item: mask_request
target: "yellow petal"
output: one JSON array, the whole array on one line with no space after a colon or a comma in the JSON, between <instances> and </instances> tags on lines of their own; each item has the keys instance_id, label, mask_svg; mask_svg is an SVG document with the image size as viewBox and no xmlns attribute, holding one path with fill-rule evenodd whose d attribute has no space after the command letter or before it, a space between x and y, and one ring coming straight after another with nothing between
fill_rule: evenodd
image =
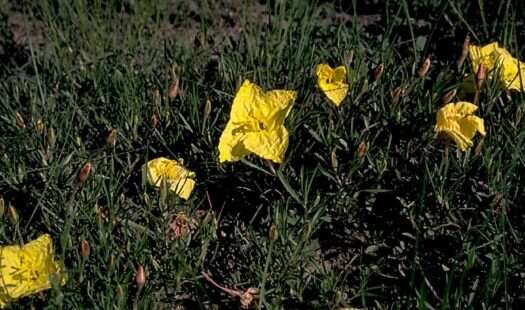
<instances>
[{"instance_id":1,"label":"yellow petal","mask_svg":"<svg viewBox=\"0 0 525 310\"><path fill-rule=\"evenodd\" d=\"M265 159L271 160L277 163L283 163L284 155L288 146L288 133L285 127L282 126L275 130L267 131L252 132L246 135L244 142L244 146L253 153Z\"/></svg>"},{"instance_id":2,"label":"yellow petal","mask_svg":"<svg viewBox=\"0 0 525 310\"><path fill-rule=\"evenodd\" d=\"M438 111L436 125L434 130L439 133L444 133L454 140L460 150L464 151L465 150L473 145L472 139L477 131L482 135L485 135L484 120L472 114L479 108L475 105L468 102L459 102L457 103L450 103L445 105Z\"/></svg>"},{"instance_id":3,"label":"yellow petal","mask_svg":"<svg viewBox=\"0 0 525 310\"><path fill-rule=\"evenodd\" d=\"M474 45L469 45L469 57L471 61L472 65L473 72L477 72L479 65L482 63L487 71L492 71L495 66L495 59L501 52L497 42L492 43L484 46L483 47Z\"/></svg>"},{"instance_id":4,"label":"yellow petal","mask_svg":"<svg viewBox=\"0 0 525 310\"><path fill-rule=\"evenodd\" d=\"M329 100L337 106L339 106L347 95L349 87L346 81L346 68L343 66L339 66L334 71L329 65L321 64L316 67L317 82L320 89L322 90Z\"/></svg>"},{"instance_id":5,"label":"yellow petal","mask_svg":"<svg viewBox=\"0 0 525 310\"><path fill-rule=\"evenodd\" d=\"M465 150L473 145L473 144L472 140L465 137L465 136L458 132L454 131L444 131L449 137L453 139L457 146L461 151L465 151Z\"/></svg>"},{"instance_id":6,"label":"yellow petal","mask_svg":"<svg viewBox=\"0 0 525 310\"><path fill-rule=\"evenodd\" d=\"M455 111L452 113L456 113L461 117L474 113L478 108L479 107L469 102L460 101L462 102L458 102L454 105L452 110Z\"/></svg>"},{"instance_id":7,"label":"yellow petal","mask_svg":"<svg viewBox=\"0 0 525 310\"><path fill-rule=\"evenodd\" d=\"M245 156L253 153L264 158L280 162L288 144L288 134L284 125L285 120L289 113L296 98L296 91L280 90L264 91L258 86L246 80L237 93L233 101L230 119L221 135L218 146L219 150L219 160L221 163L227 161L237 161L241 159ZM258 146L254 145L254 141L263 141L265 145ZM286 138L284 138L277 134L285 132ZM282 142L286 139L286 143Z\"/></svg>"},{"instance_id":8,"label":"yellow petal","mask_svg":"<svg viewBox=\"0 0 525 310\"><path fill-rule=\"evenodd\" d=\"M50 235L44 234L35 240L30 242L24 246L0 246L0 307L4 307L9 303L21 297L26 296L51 288L51 283L50 278L55 275L62 286L65 284L65 277L61 276L62 270L62 266L58 263L54 261L54 251L52 241Z\"/></svg>"},{"instance_id":9,"label":"yellow petal","mask_svg":"<svg viewBox=\"0 0 525 310\"><path fill-rule=\"evenodd\" d=\"M465 117L459 121L460 129L461 134L467 138L468 139L472 139L477 131L478 132L482 135L485 136L486 134L484 126L484 120L474 115L470 115Z\"/></svg>"},{"instance_id":10,"label":"yellow petal","mask_svg":"<svg viewBox=\"0 0 525 310\"><path fill-rule=\"evenodd\" d=\"M188 199L195 186L194 173L184 167L182 159L176 160L172 160L163 157L159 157L150 161L146 164L146 169L148 181L152 186L160 187L163 181L169 185L169 189L184 199Z\"/></svg>"}]
</instances>

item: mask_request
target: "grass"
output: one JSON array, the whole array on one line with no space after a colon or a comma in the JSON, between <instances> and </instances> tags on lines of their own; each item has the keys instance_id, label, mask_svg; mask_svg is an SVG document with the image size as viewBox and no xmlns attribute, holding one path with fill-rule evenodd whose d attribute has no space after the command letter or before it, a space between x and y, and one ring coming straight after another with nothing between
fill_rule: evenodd
<instances>
[{"instance_id":1,"label":"grass","mask_svg":"<svg viewBox=\"0 0 525 310\"><path fill-rule=\"evenodd\" d=\"M260 293L252 307L274 309L336 309L344 307L379 309L517 309L525 303L523 271L525 214L523 210L525 159L524 95L517 93L507 94L490 81L481 95L478 114L484 118L488 135L465 153L457 152L455 146L437 141L432 128L443 94L462 87L463 74L472 72L467 64L458 69L456 63L466 33L476 45L498 41L520 59L525 59L524 5L518 1L430 1L330 2L301 1L235 2L219 1L1 1L0 6L0 116L0 194L6 203L0 223L0 244L23 244L44 233L52 234L57 251L67 270L68 284L17 301L11 308L61 308L220 309L240 307L239 303L202 277L204 271L220 285L242 291L254 286ZM298 90L298 99L286 123L291 139L284 164L271 166L254 156L239 162L219 165L217 143L227 121L233 97L243 79L250 79L266 89L286 88ZM144 163L158 156L181 158L197 176L197 187L188 202L148 186L141 170ZM340 109L333 108L318 91L311 71L321 62L348 65L351 90ZM169 225L180 211L195 219L195 229L184 238L169 238ZM414 73L429 54L433 57L429 75L422 79ZM146 268L146 283L139 295L134 272L140 264ZM77 184L78 171L89 161L94 169L85 183ZM370 79L370 71L382 63L386 71L378 82ZM169 98L167 90L177 77L181 80L177 98ZM116 145L108 144L105 137L112 128L117 130ZM407 90L396 104L391 96L400 86ZM82 240L90 242L90 256L79 253ZM473 100L460 91L454 100ZM380 19L370 23L371 16L362 14L379 14ZM17 221L8 210L9 205L17 211ZM151 126L152 114L159 119L156 127Z\"/></svg>"}]
</instances>

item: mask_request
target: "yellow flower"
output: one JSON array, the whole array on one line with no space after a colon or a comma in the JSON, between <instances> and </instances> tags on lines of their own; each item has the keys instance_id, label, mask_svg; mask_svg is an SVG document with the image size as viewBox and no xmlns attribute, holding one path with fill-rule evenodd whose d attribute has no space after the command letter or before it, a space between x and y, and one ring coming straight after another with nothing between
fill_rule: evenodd
<instances>
[{"instance_id":1,"label":"yellow flower","mask_svg":"<svg viewBox=\"0 0 525 310\"><path fill-rule=\"evenodd\" d=\"M348 92L349 86L346 82L346 70L345 66L340 66L334 69L332 69L329 65L325 64L319 64L316 69L317 81L318 85L328 98L338 107L344 99Z\"/></svg>"},{"instance_id":2,"label":"yellow flower","mask_svg":"<svg viewBox=\"0 0 525 310\"><path fill-rule=\"evenodd\" d=\"M51 236L44 234L35 240L30 242L23 246L0 246L0 308L4 308L9 303L21 297L26 296L51 288L51 283L50 279L54 274L61 285L65 285L65 279L61 274L63 267L54 260L54 251Z\"/></svg>"},{"instance_id":3,"label":"yellow flower","mask_svg":"<svg viewBox=\"0 0 525 310\"><path fill-rule=\"evenodd\" d=\"M150 161L146 165L146 170L148 181L152 186L160 187L163 181L168 185L169 190L174 192L183 199L187 200L194 189L195 183L195 173L187 169L183 165L183 159L176 160L172 160L163 157L159 157Z\"/></svg>"},{"instance_id":4,"label":"yellow flower","mask_svg":"<svg viewBox=\"0 0 525 310\"><path fill-rule=\"evenodd\" d=\"M505 89L509 90L524 91L525 79L525 64L513 57L506 49L499 47L498 43L496 42L481 47L473 45L469 46L469 56L475 73L478 69L479 65L482 63L489 74L493 72L498 75L497 77Z\"/></svg>"},{"instance_id":5,"label":"yellow flower","mask_svg":"<svg viewBox=\"0 0 525 310\"><path fill-rule=\"evenodd\" d=\"M219 159L221 163L227 161L237 161L252 153L277 163L282 163L288 144L288 131L283 124L292 107L297 95L295 91L283 90L273 90L266 92L248 80L245 80L234 98L229 120L220 138L219 145Z\"/></svg>"},{"instance_id":6,"label":"yellow flower","mask_svg":"<svg viewBox=\"0 0 525 310\"><path fill-rule=\"evenodd\" d=\"M469 147L473 145L472 139L477 131L483 136L486 134L483 119L476 116L472 115L478 108L475 104L467 102L448 103L440 109L437 114L437 123L434 130L438 133L444 133L454 140L461 151L465 151Z\"/></svg>"}]
</instances>

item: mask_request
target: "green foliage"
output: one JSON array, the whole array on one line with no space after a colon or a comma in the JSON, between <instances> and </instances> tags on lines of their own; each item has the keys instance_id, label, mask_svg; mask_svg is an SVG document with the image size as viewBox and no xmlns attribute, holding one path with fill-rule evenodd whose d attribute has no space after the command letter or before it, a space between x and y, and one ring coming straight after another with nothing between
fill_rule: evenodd
<instances>
[{"instance_id":1,"label":"green foliage","mask_svg":"<svg viewBox=\"0 0 525 310\"><path fill-rule=\"evenodd\" d=\"M476 45L498 40L520 59L525 59L520 43L525 39L524 4L513 0L499 1L354 1L337 5L307 1L157 1L45 0L41 1L0 1L0 56L7 59L0 69L0 195L19 212L19 224L10 223L7 211L0 222L0 245L27 242L42 233L50 233L69 274L66 286L20 300L13 308L129 308L135 303L140 308L236 308L240 304L207 282L200 273L207 272L221 285L243 291L252 286L261 290L254 307L274 309L321 309L345 307L388 309L514 309L523 303L523 217L525 156L524 97L518 93L506 94L490 80L481 96L479 115L485 119L488 135L470 150L459 154L453 145L436 140L432 127L444 93L462 86L464 74L471 74L468 63L458 69L456 63L466 33ZM249 79L267 89L284 88L298 90L298 99L286 123L290 133L290 144L284 164L270 167L266 162L252 156L238 163L218 164L217 142L228 118L232 99L243 79ZM197 188L187 202L147 186L142 170L144 163L158 156L181 158L197 176ZM312 70L321 62L349 65L350 93L339 109L333 108L316 88ZM185 238L169 238L169 225L181 210L196 220L196 228ZM145 266L148 280L138 298L134 275L138 264ZM429 75L421 80L414 72L428 55L433 56ZM87 162L93 163L93 172L84 184L77 185L78 170ZM168 90L175 77L181 79L177 98L169 98ZM370 71L380 63L386 68L379 81L371 80ZM23 16L24 29L13 27L8 18L16 14ZM89 257L80 256L80 242L85 238L92 248ZM118 130L116 146L105 143L109 129ZM406 92L396 103L392 96L401 86ZM270 240L269 228L275 226L278 238ZM160 120L155 128L151 125L152 114ZM472 100L467 93L453 99ZM23 118L24 126L17 123L16 112ZM361 143L367 147L365 153L357 151ZM14 42L18 34L27 40ZM205 112L208 99L212 108Z\"/></svg>"}]
</instances>

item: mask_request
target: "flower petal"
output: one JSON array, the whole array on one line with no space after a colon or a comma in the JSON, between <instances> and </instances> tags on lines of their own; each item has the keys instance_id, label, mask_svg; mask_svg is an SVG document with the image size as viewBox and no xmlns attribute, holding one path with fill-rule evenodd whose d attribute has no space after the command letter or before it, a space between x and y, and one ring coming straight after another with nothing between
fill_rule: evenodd
<instances>
[{"instance_id":1,"label":"flower petal","mask_svg":"<svg viewBox=\"0 0 525 310\"><path fill-rule=\"evenodd\" d=\"M242 142L247 134L246 126L238 125L234 125L232 121L229 121L226 126L220 137L218 149L219 149L219 160L221 163L227 161L237 161L250 154L250 151L245 148Z\"/></svg>"},{"instance_id":2,"label":"flower petal","mask_svg":"<svg viewBox=\"0 0 525 310\"><path fill-rule=\"evenodd\" d=\"M146 169L148 181L152 186L160 187L163 181L168 183L170 190L174 192L182 198L184 199L188 199L195 186L194 173L183 166L183 159L173 160L164 157L160 157L150 161L146 165Z\"/></svg>"},{"instance_id":3,"label":"flower petal","mask_svg":"<svg viewBox=\"0 0 525 310\"><path fill-rule=\"evenodd\" d=\"M346 81L346 68L343 66L339 66L334 70L329 66L325 64L321 64L316 67L317 82L320 89L322 90L329 100L337 106L339 106L347 95L349 87Z\"/></svg>"},{"instance_id":4,"label":"flower petal","mask_svg":"<svg viewBox=\"0 0 525 310\"><path fill-rule=\"evenodd\" d=\"M61 285L65 285L65 277L61 276L62 266L58 263L54 261L54 251L51 237L45 234L21 247L16 245L0 247L0 306L2 308L12 301L24 296L30 295L47 289L51 288L51 283L50 278L55 274Z\"/></svg>"},{"instance_id":5,"label":"flower petal","mask_svg":"<svg viewBox=\"0 0 525 310\"><path fill-rule=\"evenodd\" d=\"M280 126L279 128L273 130L248 133L244 141L245 148L257 155L261 157L278 163L282 163L288 144L288 132L284 126Z\"/></svg>"},{"instance_id":6,"label":"flower petal","mask_svg":"<svg viewBox=\"0 0 525 310\"><path fill-rule=\"evenodd\" d=\"M460 132L468 139L472 139L474 136L476 132L478 132L483 136L487 135L486 134L484 126L484 120L478 117L473 115L469 115L459 121L460 127L461 127Z\"/></svg>"}]
</instances>

